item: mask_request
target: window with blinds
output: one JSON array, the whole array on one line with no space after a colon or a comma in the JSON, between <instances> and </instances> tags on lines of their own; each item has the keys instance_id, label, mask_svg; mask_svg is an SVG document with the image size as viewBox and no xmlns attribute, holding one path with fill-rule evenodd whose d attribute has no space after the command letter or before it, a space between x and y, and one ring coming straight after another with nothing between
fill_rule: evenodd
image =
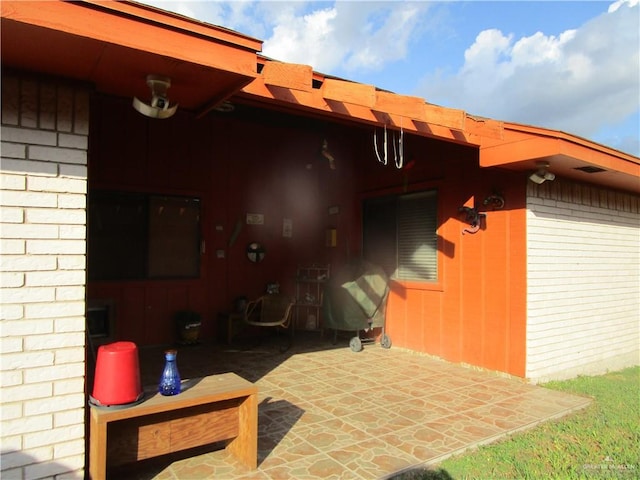
<instances>
[{"instance_id":1,"label":"window with blinds","mask_svg":"<svg viewBox=\"0 0 640 480\"><path fill-rule=\"evenodd\" d=\"M434 189L427 191L366 199L363 205L363 255L365 259L383 267L390 277L400 280L434 282L438 281L437 228L437 193Z\"/></svg>"}]
</instances>

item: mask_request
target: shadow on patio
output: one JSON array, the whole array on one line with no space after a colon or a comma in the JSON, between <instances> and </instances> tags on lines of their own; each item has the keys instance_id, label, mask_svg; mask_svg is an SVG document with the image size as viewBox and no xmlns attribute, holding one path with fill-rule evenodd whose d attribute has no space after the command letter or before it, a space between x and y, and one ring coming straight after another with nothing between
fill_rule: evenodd
<instances>
[{"instance_id":1,"label":"shadow on patio","mask_svg":"<svg viewBox=\"0 0 640 480\"><path fill-rule=\"evenodd\" d=\"M298 479L362 479L391 478L397 473L415 471L472 447L489 442L587 406L589 399L526 384L518 380L455 365L396 348L386 349L370 344L357 354L348 348L348 338L340 338L335 346L328 335L297 335L292 349L280 354L277 343L267 338L258 346L234 346L203 344L179 348L178 365L183 379L233 371L259 387L258 469L250 472L223 450L200 449L159 459L140 462L133 468L112 472L120 479ZM144 385L157 383L165 360L161 348L144 348L140 350L141 372Z\"/></svg>"}]
</instances>

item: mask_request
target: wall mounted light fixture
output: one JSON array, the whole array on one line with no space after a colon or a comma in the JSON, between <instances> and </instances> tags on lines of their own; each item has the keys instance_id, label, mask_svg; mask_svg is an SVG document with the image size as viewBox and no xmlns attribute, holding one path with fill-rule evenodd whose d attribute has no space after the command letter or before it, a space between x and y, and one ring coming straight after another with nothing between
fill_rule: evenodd
<instances>
[{"instance_id":1,"label":"wall mounted light fixture","mask_svg":"<svg viewBox=\"0 0 640 480\"><path fill-rule=\"evenodd\" d=\"M484 218L486 221L486 213L482 212L478 212L477 208L473 207L463 206L458 209L460 213L465 213L465 222L469 224L471 227L466 227L462 230L462 234L468 233L473 234L477 233L481 228L481 223Z\"/></svg>"},{"instance_id":2,"label":"wall mounted light fixture","mask_svg":"<svg viewBox=\"0 0 640 480\"><path fill-rule=\"evenodd\" d=\"M501 194L497 193L493 193L493 194L485 198L482 204L487 207L491 207L494 210L501 210L505 205L505 199Z\"/></svg>"},{"instance_id":3,"label":"wall mounted light fixture","mask_svg":"<svg viewBox=\"0 0 640 480\"><path fill-rule=\"evenodd\" d=\"M536 165L538 170L530 175L529 176L529 180L530 180L537 184L541 184L548 180L549 181L553 181L556 175L548 171L549 166L550 166L548 162L537 162Z\"/></svg>"},{"instance_id":4,"label":"wall mounted light fixture","mask_svg":"<svg viewBox=\"0 0 640 480\"><path fill-rule=\"evenodd\" d=\"M133 106L137 111L146 116L152 118L166 119L170 117L177 111L178 104L171 106L167 95L167 91L171 84L171 80L167 77L156 75L147 75L146 82L151 90L152 96L151 103L149 104L143 102L136 97L133 100Z\"/></svg>"}]
</instances>

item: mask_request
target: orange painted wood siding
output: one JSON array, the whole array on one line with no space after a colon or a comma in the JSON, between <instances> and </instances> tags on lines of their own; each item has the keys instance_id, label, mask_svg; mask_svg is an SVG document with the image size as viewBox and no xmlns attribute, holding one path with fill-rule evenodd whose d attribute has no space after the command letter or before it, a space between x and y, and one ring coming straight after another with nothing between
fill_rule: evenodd
<instances>
[{"instance_id":1,"label":"orange painted wood siding","mask_svg":"<svg viewBox=\"0 0 640 480\"><path fill-rule=\"evenodd\" d=\"M340 228L341 233L347 231L346 224L353 219L353 172L347 160L352 157L348 141L331 143L331 151L343 161L339 176L333 175L326 159L318 154L324 134L313 127L300 126L289 118L275 122L246 115L241 119L230 121L224 116L211 115L200 120L181 111L165 122L146 119L133 110L128 100L109 97L96 97L93 102L89 162L89 196L93 190L119 190L193 196L201 199L201 233L204 244L199 278L131 281L90 281L88 286L89 299L114 299L116 306L116 330L118 338L135 341L141 345L172 343L175 337L171 316L180 309L194 309L203 316L203 337L210 338L216 335L216 314L232 309L234 299L241 295L254 298L264 293L267 283L278 281L284 293L295 294L295 274L298 263L345 263L346 249L325 247L325 228ZM257 265L247 261L246 246L251 242L261 242L267 250L265 260ZM246 224L246 213L264 214L264 225ZM292 219L293 237L283 237L283 219ZM328 205L341 205L340 216L328 216ZM348 236L341 236L340 243L347 241Z\"/></svg>"},{"instance_id":2,"label":"orange painted wood siding","mask_svg":"<svg viewBox=\"0 0 640 480\"><path fill-rule=\"evenodd\" d=\"M410 170L403 174L395 171L393 166L379 170L379 175L365 178L364 190L401 193L408 188L437 188L440 207L440 227L439 281L435 284L393 281L387 312L387 331L394 345L438 356L445 359L521 376L525 373L526 291L526 223L524 191L526 180L523 176L499 171L482 171L477 169L474 150L440 144L429 145L426 141L422 160L416 153L416 171ZM474 234L462 233L466 225L458 207L475 205L487 215L481 230ZM505 209L495 211L483 206L483 200L496 190L506 198Z\"/></svg>"},{"instance_id":3,"label":"orange painted wood siding","mask_svg":"<svg viewBox=\"0 0 640 480\"><path fill-rule=\"evenodd\" d=\"M476 148L405 135L405 163L414 162L411 169L396 170L392 159L386 167L377 162L373 150L373 129L325 123L252 109L238 115L212 115L198 120L181 112L167 121L151 121L138 116L127 101L102 97L94 102L89 168L89 189L109 188L196 196L202 199L202 236L206 246L199 279L131 282L89 282L89 298L115 298L117 305L117 330L120 337L146 344L172 342L171 316L177 309L192 308L203 313L205 337L215 336L217 313L232 308L233 299L240 295L259 296L268 282L279 281L283 292L295 293L294 275L298 263L330 263L333 271L361 255L361 210L364 197L434 188L438 190L439 280L434 284L392 282L386 326L394 345L448 359L524 376L525 340L525 243L524 175L479 169ZM488 212L484 228L475 234L463 234L464 223L458 207L475 203L483 211L482 201L496 190L505 195L505 209ZM246 259L245 246L254 240L263 243L268 251L264 262L256 266ZM319 150L325 139L337 166L333 171ZM265 225L246 225L246 213L263 213ZM325 229L337 231L337 247L325 247ZM282 236L284 218L293 220L293 237ZM339 214L328 214L330 206L339 206ZM240 226L236 240L231 241L236 225ZM224 258L217 258L217 250L224 251Z\"/></svg>"}]
</instances>

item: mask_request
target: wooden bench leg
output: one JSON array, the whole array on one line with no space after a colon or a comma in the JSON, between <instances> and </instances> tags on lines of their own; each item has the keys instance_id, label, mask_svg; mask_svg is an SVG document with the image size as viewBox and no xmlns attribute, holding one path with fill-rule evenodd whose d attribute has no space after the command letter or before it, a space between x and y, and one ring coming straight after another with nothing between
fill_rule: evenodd
<instances>
[{"instance_id":1,"label":"wooden bench leg","mask_svg":"<svg viewBox=\"0 0 640 480\"><path fill-rule=\"evenodd\" d=\"M257 447L258 425L258 415L257 394L247 396L239 408L239 435L228 444L226 448L230 452L245 465L252 470L257 468Z\"/></svg>"},{"instance_id":2,"label":"wooden bench leg","mask_svg":"<svg viewBox=\"0 0 640 480\"><path fill-rule=\"evenodd\" d=\"M107 423L100 423L95 420L95 414L93 409L91 409L90 441L89 464L89 475L91 480L105 480L106 476L106 463L107 441Z\"/></svg>"}]
</instances>

